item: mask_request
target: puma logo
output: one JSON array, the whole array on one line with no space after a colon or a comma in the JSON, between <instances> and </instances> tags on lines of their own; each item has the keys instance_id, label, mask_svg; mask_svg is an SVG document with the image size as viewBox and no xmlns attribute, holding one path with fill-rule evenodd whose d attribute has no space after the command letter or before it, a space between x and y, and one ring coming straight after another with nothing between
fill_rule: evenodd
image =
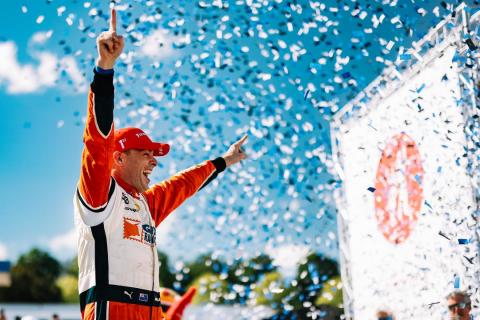
<instances>
[{"instance_id":1,"label":"puma logo","mask_svg":"<svg viewBox=\"0 0 480 320\"><path fill-rule=\"evenodd\" d=\"M129 296L130 299L132 299L133 290L132 292L130 292L124 291L124 294L128 296Z\"/></svg>"}]
</instances>

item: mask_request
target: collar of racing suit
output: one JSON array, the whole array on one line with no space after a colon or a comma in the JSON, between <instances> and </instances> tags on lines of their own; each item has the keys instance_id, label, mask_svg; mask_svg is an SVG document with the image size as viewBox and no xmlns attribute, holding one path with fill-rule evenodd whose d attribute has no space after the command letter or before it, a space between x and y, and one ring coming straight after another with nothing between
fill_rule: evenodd
<instances>
[{"instance_id":1,"label":"collar of racing suit","mask_svg":"<svg viewBox=\"0 0 480 320\"><path fill-rule=\"evenodd\" d=\"M138 199L140 198L140 193L136 190L137 189L126 182L121 178L119 174L115 174L115 171L112 175L116 182L129 194L135 198Z\"/></svg>"}]
</instances>

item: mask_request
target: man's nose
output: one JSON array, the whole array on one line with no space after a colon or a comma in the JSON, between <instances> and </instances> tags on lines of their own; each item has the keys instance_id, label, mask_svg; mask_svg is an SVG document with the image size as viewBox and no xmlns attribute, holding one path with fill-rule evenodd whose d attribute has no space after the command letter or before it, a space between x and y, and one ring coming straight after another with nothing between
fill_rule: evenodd
<instances>
[{"instance_id":1,"label":"man's nose","mask_svg":"<svg viewBox=\"0 0 480 320\"><path fill-rule=\"evenodd\" d=\"M152 156L150 161L153 166L156 166L158 162L154 156Z\"/></svg>"}]
</instances>

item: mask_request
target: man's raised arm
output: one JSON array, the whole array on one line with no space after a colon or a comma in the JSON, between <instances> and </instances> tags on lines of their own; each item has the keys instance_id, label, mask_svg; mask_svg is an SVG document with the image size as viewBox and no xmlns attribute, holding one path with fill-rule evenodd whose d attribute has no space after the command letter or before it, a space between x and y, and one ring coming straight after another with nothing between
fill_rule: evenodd
<instances>
[{"instance_id":1,"label":"man's raised arm","mask_svg":"<svg viewBox=\"0 0 480 320\"><path fill-rule=\"evenodd\" d=\"M78 188L78 196L83 205L95 212L102 211L105 207L113 187L111 180L112 156L114 145L114 135L113 116L114 102L113 69L116 60L123 50L124 44L124 39L116 34L116 11L112 8L109 30L100 34L97 40L98 59L94 72L94 78L91 84L88 97L88 107L86 123L83 140L84 145L80 178Z\"/></svg>"},{"instance_id":2,"label":"man's raised arm","mask_svg":"<svg viewBox=\"0 0 480 320\"><path fill-rule=\"evenodd\" d=\"M172 211L173 211L179 206L188 198L204 187L217 177L218 173L222 172L228 167L248 158L241 148L249 136L245 135L239 140L230 146L226 153L223 156L210 161L206 161L198 165L181 172L166 180L149 188L144 194L151 209L151 213L157 227Z\"/></svg>"}]
</instances>

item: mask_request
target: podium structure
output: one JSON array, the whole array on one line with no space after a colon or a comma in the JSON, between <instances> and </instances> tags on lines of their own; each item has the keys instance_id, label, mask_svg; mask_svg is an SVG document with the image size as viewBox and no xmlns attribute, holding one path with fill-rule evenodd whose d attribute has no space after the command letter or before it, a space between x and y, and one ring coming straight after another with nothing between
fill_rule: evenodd
<instances>
[{"instance_id":1,"label":"podium structure","mask_svg":"<svg viewBox=\"0 0 480 320\"><path fill-rule=\"evenodd\" d=\"M347 319L374 319L378 310L391 310L397 319L439 319L447 314L446 295L455 290L466 290L473 299L473 315L480 316L480 259L479 254L480 204L480 105L478 99L478 44L479 18L466 5L460 5L451 15L436 26L422 39L400 53L398 59L394 62L362 92L336 114L331 125L332 151L340 185L335 194L338 210L341 273L343 285L345 315Z\"/></svg>"}]
</instances>

